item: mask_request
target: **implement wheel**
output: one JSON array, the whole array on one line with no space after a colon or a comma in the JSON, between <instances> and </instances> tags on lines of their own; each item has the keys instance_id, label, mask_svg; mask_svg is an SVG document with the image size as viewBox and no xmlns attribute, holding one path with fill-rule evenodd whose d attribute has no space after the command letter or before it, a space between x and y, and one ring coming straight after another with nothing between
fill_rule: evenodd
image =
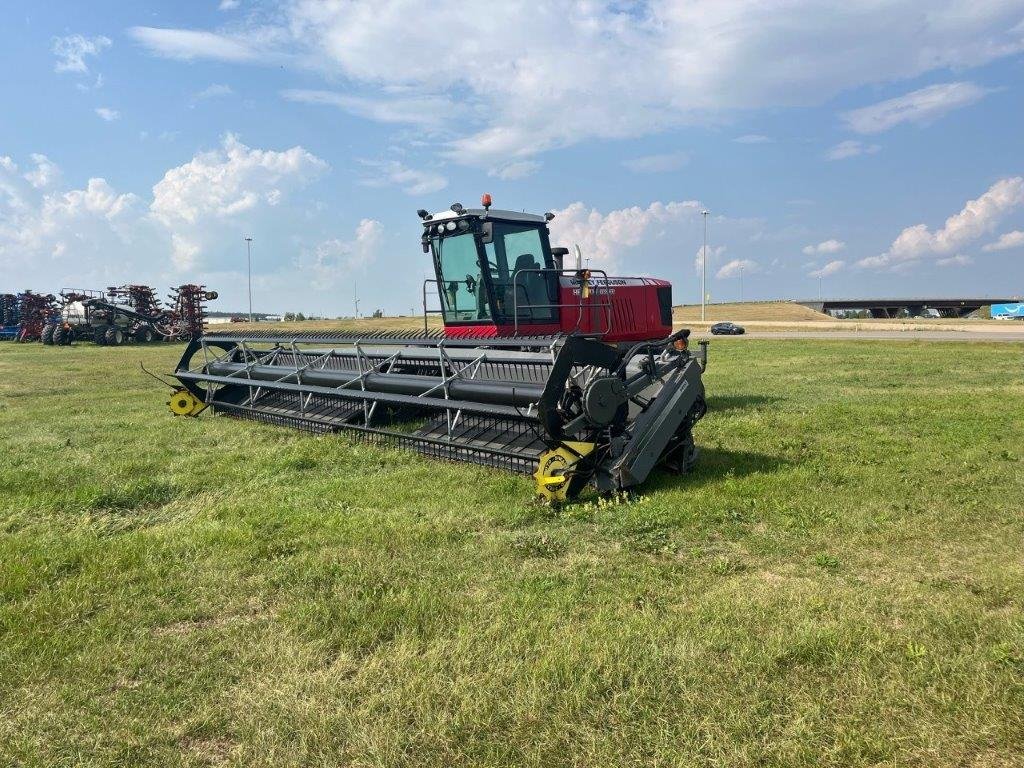
<instances>
[{"instance_id":1,"label":"implement wheel","mask_svg":"<svg viewBox=\"0 0 1024 768\"><path fill-rule=\"evenodd\" d=\"M113 346L117 346L122 344L124 340L124 333L119 328L111 327L106 330L104 337L104 341L106 345Z\"/></svg>"},{"instance_id":2,"label":"implement wheel","mask_svg":"<svg viewBox=\"0 0 1024 768\"><path fill-rule=\"evenodd\" d=\"M143 326L136 330L134 337L136 342L141 343L150 343L154 341L154 333L151 327Z\"/></svg>"},{"instance_id":3,"label":"implement wheel","mask_svg":"<svg viewBox=\"0 0 1024 768\"><path fill-rule=\"evenodd\" d=\"M41 342L45 345L53 345L54 343L53 337L56 326L52 324L48 324L43 329L41 336Z\"/></svg>"},{"instance_id":4,"label":"implement wheel","mask_svg":"<svg viewBox=\"0 0 1024 768\"><path fill-rule=\"evenodd\" d=\"M54 328L51 334L51 343L58 346L69 345L71 342L71 334L70 330L61 325Z\"/></svg>"}]
</instances>

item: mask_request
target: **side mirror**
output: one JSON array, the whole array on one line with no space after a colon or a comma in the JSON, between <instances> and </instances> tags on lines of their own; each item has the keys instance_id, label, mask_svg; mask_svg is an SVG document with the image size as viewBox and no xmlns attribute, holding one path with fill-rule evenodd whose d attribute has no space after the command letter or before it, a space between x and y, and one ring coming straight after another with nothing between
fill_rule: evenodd
<instances>
[{"instance_id":1,"label":"side mirror","mask_svg":"<svg viewBox=\"0 0 1024 768\"><path fill-rule=\"evenodd\" d=\"M493 222L483 222L481 228L482 238L482 242L486 244L493 242Z\"/></svg>"}]
</instances>

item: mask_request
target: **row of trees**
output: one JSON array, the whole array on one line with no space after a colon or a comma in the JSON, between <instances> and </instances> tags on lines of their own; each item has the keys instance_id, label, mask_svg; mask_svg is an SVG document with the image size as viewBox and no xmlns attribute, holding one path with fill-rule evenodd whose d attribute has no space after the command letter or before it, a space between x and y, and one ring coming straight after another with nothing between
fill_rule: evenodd
<instances>
[{"instance_id":1,"label":"row of trees","mask_svg":"<svg viewBox=\"0 0 1024 768\"><path fill-rule=\"evenodd\" d=\"M283 315L283 321L303 321L309 319L328 319L326 318L316 317L312 316L308 317L302 312L295 313L293 312L288 312ZM377 309L372 313L372 317L377 318L384 317L383 309Z\"/></svg>"}]
</instances>

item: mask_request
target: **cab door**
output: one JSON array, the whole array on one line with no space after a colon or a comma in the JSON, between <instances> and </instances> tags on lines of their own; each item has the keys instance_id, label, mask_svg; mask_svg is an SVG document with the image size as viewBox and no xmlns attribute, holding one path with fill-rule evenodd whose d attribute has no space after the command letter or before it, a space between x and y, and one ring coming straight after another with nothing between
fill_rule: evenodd
<instances>
[{"instance_id":1,"label":"cab door","mask_svg":"<svg viewBox=\"0 0 1024 768\"><path fill-rule=\"evenodd\" d=\"M520 326L557 326L559 322L558 291L558 276L554 268L546 231L534 225L505 222L494 222L491 241L484 246L495 299L496 319L499 323Z\"/></svg>"}]
</instances>

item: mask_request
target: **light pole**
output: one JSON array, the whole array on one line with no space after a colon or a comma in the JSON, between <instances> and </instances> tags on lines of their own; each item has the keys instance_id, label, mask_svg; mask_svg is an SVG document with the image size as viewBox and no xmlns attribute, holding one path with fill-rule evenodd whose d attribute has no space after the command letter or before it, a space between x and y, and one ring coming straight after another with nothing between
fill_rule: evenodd
<instances>
[{"instance_id":1,"label":"light pole","mask_svg":"<svg viewBox=\"0 0 1024 768\"><path fill-rule=\"evenodd\" d=\"M247 260L248 282L248 308L249 306L248 318L249 322L253 323L252 298L251 275L251 244L253 240L252 236L245 236L245 240L247 244Z\"/></svg>"},{"instance_id":2,"label":"light pole","mask_svg":"<svg viewBox=\"0 0 1024 768\"><path fill-rule=\"evenodd\" d=\"M820 273L818 276L818 300L821 301L822 299L822 276Z\"/></svg>"},{"instance_id":3,"label":"light pole","mask_svg":"<svg viewBox=\"0 0 1024 768\"><path fill-rule=\"evenodd\" d=\"M742 264L740 266L740 271L739 275L740 279L740 298L741 304L744 300L743 279L744 268Z\"/></svg>"},{"instance_id":4,"label":"light pole","mask_svg":"<svg viewBox=\"0 0 1024 768\"><path fill-rule=\"evenodd\" d=\"M701 300L701 322L705 321L706 311L705 305L707 296L706 287L707 247L707 219L709 212L707 209L700 211L703 218L703 246L702 253Z\"/></svg>"}]
</instances>

